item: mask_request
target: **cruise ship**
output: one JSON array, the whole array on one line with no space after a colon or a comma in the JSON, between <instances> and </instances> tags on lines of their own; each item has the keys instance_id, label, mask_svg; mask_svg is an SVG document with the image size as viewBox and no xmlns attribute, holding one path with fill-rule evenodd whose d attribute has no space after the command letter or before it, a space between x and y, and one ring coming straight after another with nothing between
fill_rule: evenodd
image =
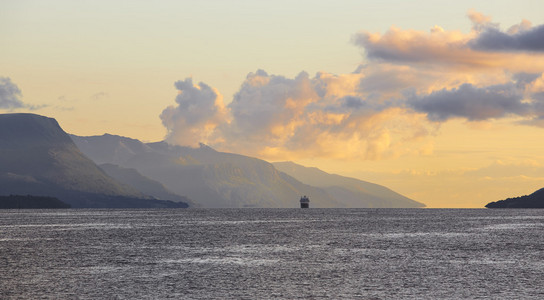
<instances>
[{"instance_id":1,"label":"cruise ship","mask_svg":"<svg viewBox=\"0 0 544 300\"><path fill-rule=\"evenodd\" d=\"M308 197L306 196L304 196L300 198L300 207L303 208L309 208L309 203L310 201Z\"/></svg>"}]
</instances>

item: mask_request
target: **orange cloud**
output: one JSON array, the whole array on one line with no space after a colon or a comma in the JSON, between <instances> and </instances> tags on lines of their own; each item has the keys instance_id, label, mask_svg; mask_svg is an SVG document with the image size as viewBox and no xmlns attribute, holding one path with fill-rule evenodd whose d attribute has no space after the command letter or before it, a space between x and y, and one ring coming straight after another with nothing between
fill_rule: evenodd
<instances>
[{"instance_id":1,"label":"orange cloud","mask_svg":"<svg viewBox=\"0 0 544 300\"><path fill-rule=\"evenodd\" d=\"M270 159L292 159L304 157L330 157L340 159L356 158L373 160L402 155L408 153L429 153L428 143L420 150L417 145L431 133L433 125L425 121L423 114L413 113L408 110L373 99L367 98L361 90L361 80L365 77L365 73L359 72L351 74L337 75L322 72L311 78L304 72L292 79L276 75L270 75L260 70L249 74L227 109L233 121L223 123L216 128L213 134L228 142L211 144L216 148L228 151L248 154Z\"/></svg>"},{"instance_id":2,"label":"orange cloud","mask_svg":"<svg viewBox=\"0 0 544 300\"><path fill-rule=\"evenodd\" d=\"M498 28L498 24L492 24L490 18L476 12L469 12L469 18L474 22L473 30L467 34L459 31L446 31L436 25L428 32L412 30L404 30L394 27L390 28L384 35L362 31L352 37L353 44L363 47L366 56L370 61L387 62L404 65L412 65L428 69L437 67L442 68L446 67L453 71L458 70L466 71L473 69L477 70L493 68L506 69L514 72L527 71L533 72L540 71L544 68L544 62L541 51L544 51L544 25L532 29L530 21L524 20L521 24L511 27L507 33L501 32ZM530 51L517 51L519 50L532 50Z\"/></svg>"},{"instance_id":3,"label":"orange cloud","mask_svg":"<svg viewBox=\"0 0 544 300\"><path fill-rule=\"evenodd\" d=\"M362 159L375 160L406 155L427 155L433 152L432 138L440 124L454 118L459 118L480 123L513 116L523 124L539 126L544 123L544 95L543 91L544 53L537 51L519 51L540 34L540 26L534 27L526 20L504 32L486 16L476 12L468 12L474 28L468 33L446 30L436 25L428 32L391 28L384 35L361 32L354 36L353 43L364 48L368 61L349 74L332 74L322 71L311 77L303 71L294 78L268 74L262 70L249 73L231 102L225 107L218 92L202 83L196 86L186 80L176 101L179 106L166 108L161 117L169 132L169 140L179 143L206 142L219 149L272 159L292 159L314 157L325 157L337 159ZM526 43L519 49L494 51L488 47L499 41Z\"/></svg>"}]
</instances>

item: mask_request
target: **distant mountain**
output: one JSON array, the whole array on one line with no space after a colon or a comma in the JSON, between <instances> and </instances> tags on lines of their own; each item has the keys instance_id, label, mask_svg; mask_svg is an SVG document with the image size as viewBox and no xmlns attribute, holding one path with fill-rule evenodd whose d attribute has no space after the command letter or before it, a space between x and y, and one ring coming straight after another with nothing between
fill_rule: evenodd
<instances>
[{"instance_id":1,"label":"distant mountain","mask_svg":"<svg viewBox=\"0 0 544 300\"><path fill-rule=\"evenodd\" d=\"M177 202L183 202L188 204L192 207L196 206L190 199L176 194L172 192L159 182L151 179L140 174L136 169L128 168L124 168L117 165L107 163L98 166L107 174L119 182L134 187L139 191L145 194L153 197L157 199L170 200Z\"/></svg>"},{"instance_id":2,"label":"distant mountain","mask_svg":"<svg viewBox=\"0 0 544 300\"><path fill-rule=\"evenodd\" d=\"M105 136L84 137L72 136L73 140L87 156L98 162L116 162L122 167L136 169L140 174L157 181L176 194L187 196L200 206L205 207L227 208L248 207L299 207L299 198L303 195L308 195L312 200L311 207L345 207L340 203L334 200L324 190L304 184L284 173L277 171L272 164L259 159L234 154L219 152L203 144L198 148L174 146L163 142L145 144L133 139L118 136L104 135Z\"/></svg>"},{"instance_id":3,"label":"distant mountain","mask_svg":"<svg viewBox=\"0 0 544 300\"><path fill-rule=\"evenodd\" d=\"M299 207L299 199L303 194L311 198L310 207L423 207L424 205L405 197L382 186L354 179L326 173L314 168L307 168L292 164L290 169L287 163L274 165L259 159L236 154L220 152L202 144L197 148L175 146L162 142L145 144L137 140L106 134L108 135L87 137L72 136L73 140L84 153L96 162L103 163L116 163L123 167L137 170L140 174L157 181L176 194L187 196L203 207Z\"/></svg>"},{"instance_id":4,"label":"distant mountain","mask_svg":"<svg viewBox=\"0 0 544 300\"><path fill-rule=\"evenodd\" d=\"M539 190L538 190L533 193L529 195L522 196L488 203L485 207L488 208L544 208L544 188Z\"/></svg>"},{"instance_id":5,"label":"distant mountain","mask_svg":"<svg viewBox=\"0 0 544 300\"><path fill-rule=\"evenodd\" d=\"M410 199L383 186L356 179L328 173L313 167L306 167L290 162L278 162L273 164L277 169L289 175L306 184L324 189L330 196L338 202L348 207L375 208L407 208L424 207L425 205Z\"/></svg>"},{"instance_id":6,"label":"distant mountain","mask_svg":"<svg viewBox=\"0 0 544 300\"><path fill-rule=\"evenodd\" d=\"M0 114L0 195L8 195L12 194L56 197L60 200L69 204L73 207L185 207L187 204L168 201L158 201L126 185L119 183L106 174L91 160L81 153L70 137L63 131L55 119L33 114Z\"/></svg>"},{"instance_id":7,"label":"distant mountain","mask_svg":"<svg viewBox=\"0 0 544 300\"><path fill-rule=\"evenodd\" d=\"M154 151L150 147L138 140L109 134L105 134L101 136L92 136L82 137L74 135L70 135L71 138L82 152L89 156L98 165L107 163L121 166L122 165L136 154Z\"/></svg>"}]
</instances>

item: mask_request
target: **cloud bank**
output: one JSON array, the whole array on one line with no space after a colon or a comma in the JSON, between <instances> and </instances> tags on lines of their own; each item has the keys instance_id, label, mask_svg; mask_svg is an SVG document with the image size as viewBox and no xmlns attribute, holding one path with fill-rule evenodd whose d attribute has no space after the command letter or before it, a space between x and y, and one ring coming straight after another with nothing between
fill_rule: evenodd
<instances>
[{"instance_id":1,"label":"cloud bank","mask_svg":"<svg viewBox=\"0 0 544 300\"><path fill-rule=\"evenodd\" d=\"M445 121L449 119L458 117L465 118L470 121L478 121L501 118L508 115L518 115L523 116L529 114L532 105L522 102L522 96L516 89L509 85L503 86L496 86L480 88L476 87L471 84L464 84L459 87L450 90L444 89L432 92L431 94L412 99L406 103L415 110L426 113L428 118L433 121Z\"/></svg>"},{"instance_id":2,"label":"cloud bank","mask_svg":"<svg viewBox=\"0 0 544 300\"><path fill-rule=\"evenodd\" d=\"M503 32L498 29L491 27L487 28L468 44L475 50L492 51L525 51L544 52L544 25L531 28L530 22L526 21L515 27L513 27L507 32Z\"/></svg>"},{"instance_id":3,"label":"cloud bank","mask_svg":"<svg viewBox=\"0 0 544 300\"><path fill-rule=\"evenodd\" d=\"M262 70L249 73L231 102L226 107L218 91L203 83L194 86L191 79L176 82L176 87L180 92L176 99L177 105L166 108L160 116L168 131L168 141L184 144L207 143L222 150L238 152L270 159L294 159L300 157L314 157L376 159L432 152L432 139L441 123L454 119L463 119L469 122L490 121L507 118L519 124L544 127L544 52L542 48L544 25L534 27L526 20L504 31L488 17L474 11L467 15L473 24L471 32L449 31L435 25L429 32L391 28L383 34L360 31L353 36L352 43L363 50L365 60L350 74L335 74L320 72L313 76L303 72L292 78L268 73Z\"/></svg>"},{"instance_id":4,"label":"cloud bank","mask_svg":"<svg viewBox=\"0 0 544 300\"><path fill-rule=\"evenodd\" d=\"M186 145L193 145L198 142L205 142L220 149L272 158L296 157L307 156L345 158L354 156L364 159L378 159L388 156L397 156L409 151L424 152L428 145L417 148L414 143L409 148L408 145L428 135L433 128L424 124L422 115L407 113L407 109L383 103L379 98L371 99L358 92L362 74L353 74L335 75L327 73L318 73L313 78L303 71L294 78L267 74L263 69L249 74L230 104L225 109L218 104L219 94L201 82L198 87L192 84L191 79L187 79L176 84L181 93L176 99L178 105L169 107L162 112L161 119L169 131L168 141Z\"/></svg>"}]
</instances>

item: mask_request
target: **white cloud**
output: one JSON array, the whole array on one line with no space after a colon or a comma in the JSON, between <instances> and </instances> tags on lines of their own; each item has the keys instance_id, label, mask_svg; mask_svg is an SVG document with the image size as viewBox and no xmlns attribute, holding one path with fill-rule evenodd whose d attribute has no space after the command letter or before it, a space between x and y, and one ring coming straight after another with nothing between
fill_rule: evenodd
<instances>
[{"instance_id":1,"label":"white cloud","mask_svg":"<svg viewBox=\"0 0 544 300\"><path fill-rule=\"evenodd\" d=\"M203 83L194 86L190 77L182 81L177 81L174 86L180 91L176 99L177 106L170 106L163 110L160 117L164 125L168 131L167 141L174 143L188 145L195 145L200 142L207 143L211 141L212 135L217 125L225 121L225 111L222 97L217 90Z\"/></svg>"},{"instance_id":2,"label":"white cloud","mask_svg":"<svg viewBox=\"0 0 544 300\"><path fill-rule=\"evenodd\" d=\"M26 105L20 100L21 95L21 91L18 86L13 83L9 77L0 77L0 109L6 109L11 110L17 108L21 108Z\"/></svg>"}]
</instances>

